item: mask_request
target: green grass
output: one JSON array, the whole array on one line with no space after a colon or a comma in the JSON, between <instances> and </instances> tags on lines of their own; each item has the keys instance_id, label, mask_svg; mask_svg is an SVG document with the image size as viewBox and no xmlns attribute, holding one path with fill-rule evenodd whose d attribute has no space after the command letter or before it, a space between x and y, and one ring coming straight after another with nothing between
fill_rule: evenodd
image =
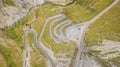
<instances>
[{"instance_id":1,"label":"green grass","mask_svg":"<svg viewBox=\"0 0 120 67\"><path fill-rule=\"evenodd\" d=\"M22 59L21 53L19 53L19 51L15 48L15 46L13 46L9 48L6 48L5 47L0 45L0 50L2 55L5 57L5 59L9 67L21 67L22 64L22 60L21 59ZM13 48L14 47L14 48Z\"/></svg>"},{"instance_id":2,"label":"green grass","mask_svg":"<svg viewBox=\"0 0 120 67\"><path fill-rule=\"evenodd\" d=\"M102 42L102 40L107 39L109 40L120 41L119 37L120 39L120 37L119 33L120 35L120 28L119 30L120 23L120 19L119 21L120 15L119 11L120 13L120 8L119 10L120 7L117 6L120 6L120 1L118 4L109 11L106 13L100 18L91 25L88 31L85 39L88 46L97 45L98 45L98 42Z\"/></svg>"},{"instance_id":3,"label":"green grass","mask_svg":"<svg viewBox=\"0 0 120 67\"><path fill-rule=\"evenodd\" d=\"M108 60L116 65L118 66L116 67L120 67L120 56L119 55L118 57Z\"/></svg>"},{"instance_id":4,"label":"green grass","mask_svg":"<svg viewBox=\"0 0 120 67\"><path fill-rule=\"evenodd\" d=\"M1 53L0 51L0 67L7 67L8 65L5 58L4 57Z\"/></svg>"},{"instance_id":5,"label":"green grass","mask_svg":"<svg viewBox=\"0 0 120 67\"><path fill-rule=\"evenodd\" d=\"M6 6L6 5L11 6L15 6L16 4L12 1L14 0L3 0L3 5Z\"/></svg>"},{"instance_id":6,"label":"green grass","mask_svg":"<svg viewBox=\"0 0 120 67\"><path fill-rule=\"evenodd\" d=\"M48 0L51 2L55 4L60 4L64 5L69 3L73 1L74 0L64 0L66 1L60 0Z\"/></svg>"}]
</instances>

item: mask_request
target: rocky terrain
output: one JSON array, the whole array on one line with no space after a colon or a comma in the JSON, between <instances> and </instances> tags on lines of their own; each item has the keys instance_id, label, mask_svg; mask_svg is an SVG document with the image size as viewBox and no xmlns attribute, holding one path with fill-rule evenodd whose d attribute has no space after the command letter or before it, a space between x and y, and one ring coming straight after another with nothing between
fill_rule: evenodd
<instances>
[{"instance_id":1,"label":"rocky terrain","mask_svg":"<svg viewBox=\"0 0 120 67\"><path fill-rule=\"evenodd\" d=\"M0 3L0 19L1 17L0 22L0 28L4 28L9 27L24 19L29 13L37 7L38 7L46 3L53 3L55 5L60 5L60 6L68 4L73 2L75 1L69 0L56 0L58 1L54 0L8 0L10 1L6 0L1 0Z\"/></svg>"},{"instance_id":2,"label":"rocky terrain","mask_svg":"<svg viewBox=\"0 0 120 67\"><path fill-rule=\"evenodd\" d=\"M34 0L36 1L32 0L9 0L9 4L8 1L4 0L1 0L0 5L0 19L1 17L0 22L0 28L2 28L9 27L18 22L25 18L29 13L32 9L33 8L38 5L41 5L45 2L42 0Z\"/></svg>"}]
</instances>

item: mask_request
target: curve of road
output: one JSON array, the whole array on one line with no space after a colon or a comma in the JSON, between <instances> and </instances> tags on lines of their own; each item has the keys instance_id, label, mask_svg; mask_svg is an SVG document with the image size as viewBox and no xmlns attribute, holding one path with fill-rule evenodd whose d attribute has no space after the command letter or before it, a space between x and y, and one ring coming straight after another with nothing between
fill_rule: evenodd
<instances>
[{"instance_id":1,"label":"curve of road","mask_svg":"<svg viewBox=\"0 0 120 67\"><path fill-rule=\"evenodd\" d=\"M61 27L60 30L60 34L63 40L63 41L68 42L68 38L64 36L63 31L62 31L64 27L65 27L71 24L73 22L70 20L65 20L67 21L63 21L67 23Z\"/></svg>"},{"instance_id":2,"label":"curve of road","mask_svg":"<svg viewBox=\"0 0 120 67\"><path fill-rule=\"evenodd\" d=\"M57 33L57 29L62 25L66 23L66 21L65 23L64 21L60 23L55 26L53 34L58 37L60 38L61 36Z\"/></svg>"},{"instance_id":3,"label":"curve of road","mask_svg":"<svg viewBox=\"0 0 120 67\"><path fill-rule=\"evenodd\" d=\"M62 30L64 27L72 23L71 22L70 20L66 20L64 21L59 24L55 26L53 34L58 37L61 38L61 36L57 33L56 29L57 31L57 27L58 29L62 24L64 26L63 28L59 30ZM65 26L63 24L68 24L66 25ZM60 31L61 32L62 34L62 31ZM64 35L63 34L63 36L64 36Z\"/></svg>"},{"instance_id":4,"label":"curve of road","mask_svg":"<svg viewBox=\"0 0 120 67\"><path fill-rule=\"evenodd\" d=\"M66 15L62 14L58 17L60 18L56 18L58 19L52 21L50 25L50 30L49 28L50 32L50 35L52 38L56 43L60 43L61 39L61 38L57 36L55 37L53 36L52 31L53 27L52 29L54 23L61 20L65 18L65 16Z\"/></svg>"},{"instance_id":5,"label":"curve of road","mask_svg":"<svg viewBox=\"0 0 120 67\"><path fill-rule=\"evenodd\" d=\"M52 51L51 51L44 46L43 47L43 43L41 41L42 36L46 27L47 23L51 20L59 17L66 17L62 14L58 14L58 15L53 16L46 19L45 23L41 32L38 38L39 40L40 45L42 48L47 50L47 53L50 55L47 55L45 54L48 58L52 64L53 67L56 67L56 61L54 56L53 55ZM44 53L43 50L41 51ZM46 53L46 52L45 51L45 53ZM52 58L53 58L53 59L52 60Z\"/></svg>"},{"instance_id":6,"label":"curve of road","mask_svg":"<svg viewBox=\"0 0 120 67\"><path fill-rule=\"evenodd\" d=\"M92 19L86 22L85 23L84 27L85 25L84 30L83 32L82 30L82 33L80 37L80 39L78 43L79 44L78 49L77 55L74 62L73 67L81 67L83 66L79 66L79 62L80 58L79 60L80 56L80 55L84 49L82 50L81 51L81 47L85 47L82 45L84 45L83 41L84 43L84 38L87 31L88 27L98 19L109 10L115 5L119 2L119 0L115 0L115 1L101 12Z\"/></svg>"},{"instance_id":7,"label":"curve of road","mask_svg":"<svg viewBox=\"0 0 120 67\"><path fill-rule=\"evenodd\" d=\"M42 36L47 24L50 20L57 18L63 15L64 14L60 14L53 16L46 19L45 23L41 32L39 36L39 40L41 41Z\"/></svg>"},{"instance_id":8,"label":"curve of road","mask_svg":"<svg viewBox=\"0 0 120 67\"><path fill-rule=\"evenodd\" d=\"M27 29L29 30L25 30L25 35L26 33L25 38L27 40L29 32L30 33L32 33L34 37L34 43L35 47L45 55L50 61L53 67L56 67L56 59L53 57L54 56L50 54L48 50L44 49L44 46L43 48L42 44L39 43L37 39L37 35L35 31L32 29ZM27 42L26 41L26 43L27 43Z\"/></svg>"}]
</instances>

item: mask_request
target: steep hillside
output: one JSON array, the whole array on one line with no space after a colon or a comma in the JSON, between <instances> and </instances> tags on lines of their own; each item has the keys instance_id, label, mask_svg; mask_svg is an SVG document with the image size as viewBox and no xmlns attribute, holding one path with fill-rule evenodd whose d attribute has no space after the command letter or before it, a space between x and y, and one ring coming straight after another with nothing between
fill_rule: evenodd
<instances>
[{"instance_id":1,"label":"steep hillside","mask_svg":"<svg viewBox=\"0 0 120 67\"><path fill-rule=\"evenodd\" d=\"M11 26L17 23L18 22L22 21L31 11L40 6L46 3L53 3L55 5L61 5L59 6L64 5L74 2L73 0L66 0L68 1L60 0L55 1L57 0L1 0L0 3L0 19L1 17L0 22L0 28L10 27Z\"/></svg>"}]
</instances>

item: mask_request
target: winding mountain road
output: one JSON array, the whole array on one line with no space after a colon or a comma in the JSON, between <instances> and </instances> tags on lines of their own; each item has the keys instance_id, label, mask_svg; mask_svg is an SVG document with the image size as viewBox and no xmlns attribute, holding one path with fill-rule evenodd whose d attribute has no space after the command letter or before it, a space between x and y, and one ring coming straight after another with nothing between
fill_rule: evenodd
<instances>
[{"instance_id":1,"label":"winding mountain road","mask_svg":"<svg viewBox=\"0 0 120 67\"><path fill-rule=\"evenodd\" d=\"M54 28L52 28L54 23L61 20L65 18L65 15L63 14L61 14L57 17L60 17L52 21L50 25L50 30L49 28L50 32L50 35L52 38L56 43L60 43L61 39L59 36L54 37L53 32L52 34L52 29Z\"/></svg>"},{"instance_id":2,"label":"winding mountain road","mask_svg":"<svg viewBox=\"0 0 120 67\"><path fill-rule=\"evenodd\" d=\"M33 34L34 38L34 44L38 50L42 52L50 61L52 65L52 67L56 67L57 64L56 59L54 56L52 51L44 46L42 42L41 43L42 36L46 27L47 23L51 20L57 18L57 19L52 21L50 25L50 30L49 28L50 32L50 35L55 42L58 43L59 43L61 39L60 38L57 34L55 38L53 35L54 32L55 35L56 33L55 29L64 23L62 23L56 26L53 33L52 30L52 27L54 23L61 20L65 18L65 15L61 14L59 14L57 15L50 17L46 20L42 30L39 36L38 40L37 41L37 36L36 32L32 29L28 29L24 31L25 33L25 37L26 49L28 52L29 53L30 53L29 48L28 48L29 46L28 41L27 37L28 39L28 34L31 33ZM77 41L78 47L78 51L75 59L73 65L73 67L83 67L84 65L85 64L89 64L85 66L87 67L92 66L92 65L89 60L89 56L86 54L84 53L86 53L85 48L84 42L84 38L89 26L93 23L98 19L109 10L115 5L119 2L119 0L115 0L112 4L107 7L101 12L92 19L83 23L82 22L83 26L81 28L81 32L79 37L78 35L79 41ZM65 24L60 28L60 32L61 36L64 40L64 42L65 40L66 42L65 37L63 34L62 29L66 26L72 23L69 19L69 22L67 19L66 23L67 24ZM24 59L24 61L27 61L23 63L28 65L25 66L29 66L30 64L30 54L29 55L28 58ZM81 25L79 23L78 25L72 26L70 27L77 27Z\"/></svg>"},{"instance_id":3,"label":"winding mountain road","mask_svg":"<svg viewBox=\"0 0 120 67\"><path fill-rule=\"evenodd\" d=\"M62 25L68 23L66 19L65 21L64 21L60 23L55 26L53 34L57 37L60 38L62 37L57 33L57 29Z\"/></svg>"},{"instance_id":4,"label":"winding mountain road","mask_svg":"<svg viewBox=\"0 0 120 67\"><path fill-rule=\"evenodd\" d=\"M56 67L56 60L53 56L50 51L47 51L50 49L46 49L44 48L42 43L41 42L39 43L37 39L37 35L35 31L32 29L27 29L29 30L25 30L25 39L27 44L28 42L27 43L28 39L26 38L28 38L28 34L31 33L33 34L34 38L34 43L35 47L45 55L50 61L52 65L52 67Z\"/></svg>"},{"instance_id":5,"label":"winding mountain road","mask_svg":"<svg viewBox=\"0 0 120 67\"><path fill-rule=\"evenodd\" d=\"M67 23L65 24L62 26L61 26L60 30L60 34L64 42L68 42L68 38L64 36L63 32L63 28L64 28L72 23L72 21L70 20L65 20L67 21L63 21Z\"/></svg>"},{"instance_id":6,"label":"winding mountain road","mask_svg":"<svg viewBox=\"0 0 120 67\"><path fill-rule=\"evenodd\" d=\"M58 15L53 16L46 19L45 23L41 32L39 36L39 40L41 41L42 36L47 24L48 24L49 21L56 18L59 18L51 22L52 24L50 24L50 35L56 43L59 43L59 41L53 36L52 31L52 25L53 23L61 20L66 16L62 14L58 14Z\"/></svg>"}]
</instances>

